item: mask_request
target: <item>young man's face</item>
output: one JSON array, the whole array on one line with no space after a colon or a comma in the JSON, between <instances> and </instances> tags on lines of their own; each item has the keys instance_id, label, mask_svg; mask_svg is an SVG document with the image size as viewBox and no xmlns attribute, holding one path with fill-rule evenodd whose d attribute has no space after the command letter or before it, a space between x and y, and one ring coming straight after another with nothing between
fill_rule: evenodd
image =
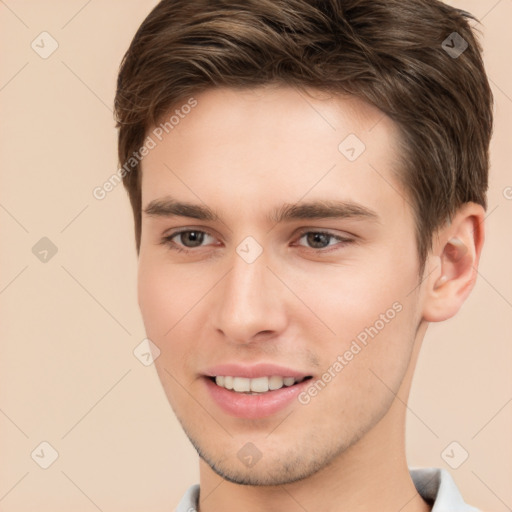
<instances>
[{"instance_id":1,"label":"young man's face","mask_svg":"<svg viewBox=\"0 0 512 512\"><path fill-rule=\"evenodd\" d=\"M157 145L142 161L142 230L139 267L139 302L148 337L162 350L155 364L169 401L188 436L205 461L226 479L247 484L281 484L309 476L326 466L378 425L388 411L408 369L422 315L414 223L411 207L393 172L398 168L395 125L377 110L353 98L314 99L287 87L238 91L218 88L195 96L198 103L159 140L150 132ZM313 377L301 383L257 395L245 394L218 387L209 377L218 375L233 377L263 377L251 382L235 378L235 387L266 386L266 377ZM155 201L172 201L172 215L156 215ZM177 210L176 204L185 203L192 208ZM283 385L279 378L272 378L271 385ZM153 202L152 215L143 212ZM318 208L299 208L317 203Z\"/></svg>"}]
</instances>

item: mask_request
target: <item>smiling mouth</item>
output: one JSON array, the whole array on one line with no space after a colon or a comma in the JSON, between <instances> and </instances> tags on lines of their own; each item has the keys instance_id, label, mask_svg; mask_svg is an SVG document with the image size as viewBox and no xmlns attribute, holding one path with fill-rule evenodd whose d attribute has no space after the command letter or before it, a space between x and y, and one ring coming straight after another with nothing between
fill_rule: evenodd
<instances>
[{"instance_id":1,"label":"smiling mouth","mask_svg":"<svg viewBox=\"0 0 512 512\"><path fill-rule=\"evenodd\" d=\"M275 376L251 378L228 376L207 377L218 386L225 389L233 392L242 394L259 395L279 390L285 387L290 387L312 378L312 376L308 376L299 378Z\"/></svg>"}]
</instances>

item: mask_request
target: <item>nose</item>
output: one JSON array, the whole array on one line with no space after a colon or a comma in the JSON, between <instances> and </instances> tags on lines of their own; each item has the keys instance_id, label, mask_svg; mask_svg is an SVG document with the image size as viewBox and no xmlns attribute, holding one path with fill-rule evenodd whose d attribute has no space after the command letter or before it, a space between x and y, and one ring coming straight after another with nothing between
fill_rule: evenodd
<instances>
[{"instance_id":1,"label":"nose","mask_svg":"<svg viewBox=\"0 0 512 512\"><path fill-rule=\"evenodd\" d=\"M248 263L235 253L233 256L231 269L216 289L216 293L213 320L215 328L224 335L226 339L234 343L245 344L266 340L274 337L285 330L287 323L286 307L283 286L267 267L267 260L263 253L255 262Z\"/></svg>"}]
</instances>

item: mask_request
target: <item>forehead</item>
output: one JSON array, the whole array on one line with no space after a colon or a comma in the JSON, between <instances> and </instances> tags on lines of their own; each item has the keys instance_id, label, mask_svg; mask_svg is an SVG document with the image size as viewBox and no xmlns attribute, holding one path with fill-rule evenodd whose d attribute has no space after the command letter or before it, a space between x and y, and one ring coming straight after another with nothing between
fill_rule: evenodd
<instances>
[{"instance_id":1,"label":"forehead","mask_svg":"<svg viewBox=\"0 0 512 512\"><path fill-rule=\"evenodd\" d=\"M289 87L265 87L244 90L225 88L211 89L194 96L194 101L176 105L160 125L149 130L147 134L155 143L142 162L142 205L167 193L195 203L200 199L222 203L214 206L227 207L230 202L240 207L250 204L253 211L263 198L267 202L296 201L307 194L308 199L330 198L366 201L377 207L391 201L403 205L404 195L394 174L397 169L397 143L399 134L396 125L378 109L354 97L329 94L314 90L302 91Z\"/></svg>"}]
</instances>

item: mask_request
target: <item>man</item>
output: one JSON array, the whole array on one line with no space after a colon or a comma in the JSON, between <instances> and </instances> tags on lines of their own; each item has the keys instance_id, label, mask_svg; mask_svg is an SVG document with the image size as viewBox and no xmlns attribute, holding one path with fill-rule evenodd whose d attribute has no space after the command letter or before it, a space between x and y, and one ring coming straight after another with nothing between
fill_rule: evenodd
<instances>
[{"instance_id":1,"label":"man","mask_svg":"<svg viewBox=\"0 0 512 512\"><path fill-rule=\"evenodd\" d=\"M139 269L139 304L149 340L162 352L154 364L173 410L200 457L200 484L188 489L177 511L307 511L456 512L477 510L465 504L448 472L434 468L413 469L407 467L404 444L406 404L417 358L428 324L455 316L474 285L484 237L489 141L492 128L492 96L482 63L480 46L468 24L469 14L432 0L164 0L155 7L137 32L120 68L116 101L122 174L134 212Z\"/></svg>"}]
</instances>

